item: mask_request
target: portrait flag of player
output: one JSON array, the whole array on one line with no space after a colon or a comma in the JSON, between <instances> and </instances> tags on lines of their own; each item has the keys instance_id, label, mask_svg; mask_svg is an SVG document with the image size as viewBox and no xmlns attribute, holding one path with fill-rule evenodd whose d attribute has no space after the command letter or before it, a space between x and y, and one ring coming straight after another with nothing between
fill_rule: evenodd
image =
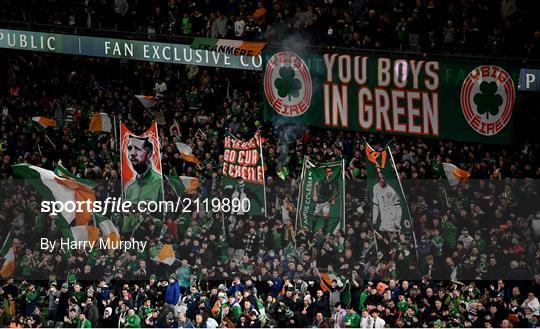
<instances>
[{"instance_id":1,"label":"portrait flag of player","mask_svg":"<svg viewBox=\"0 0 540 329\"><path fill-rule=\"evenodd\" d=\"M224 197L244 205L232 213L238 216L248 215L253 216L260 216L266 214L265 175L264 163L262 149L263 139L258 131L254 137L247 141L242 141L231 134L227 132L224 139L224 159L222 169L222 179L221 183ZM248 212L244 211L249 208Z\"/></svg>"},{"instance_id":2,"label":"portrait flag of player","mask_svg":"<svg viewBox=\"0 0 540 329\"><path fill-rule=\"evenodd\" d=\"M135 203L142 201L157 201L163 199L163 180L160 157L160 145L157 124L153 123L151 127L142 135L134 135L122 122L120 130L121 176L123 196L124 199Z\"/></svg>"},{"instance_id":3,"label":"portrait flag of player","mask_svg":"<svg viewBox=\"0 0 540 329\"><path fill-rule=\"evenodd\" d=\"M395 168L390 148L387 146L385 150L377 151L366 142L367 175L369 197L372 201L372 221L376 229L381 232L391 232L410 231L412 226L408 207L399 178L399 176Z\"/></svg>"},{"instance_id":4,"label":"portrait flag of player","mask_svg":"<svg viewBox=\"0 0 540 329\"><path fill-rule=\"evenodd\" d=\"M344 161L338 161L316 165L305 158L302 173L301 186L296 221L298 227L307 227L313 232L321 230L325 233L331 233L336 231L345 227L345 197Z\"/></svg>"}]
</instances>

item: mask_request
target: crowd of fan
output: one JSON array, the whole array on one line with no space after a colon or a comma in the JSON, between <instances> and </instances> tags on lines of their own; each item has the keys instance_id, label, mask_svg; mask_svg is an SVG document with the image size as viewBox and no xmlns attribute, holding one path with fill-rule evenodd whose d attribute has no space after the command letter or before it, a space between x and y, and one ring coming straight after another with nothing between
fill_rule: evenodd
<instances>
[{"instance_id":1,"label":"crowd of fan","mask_svg":"<svg viewBox=\"0 0 540 329\"><path fill-rule=\"evenodd\" d=\"M151 38L161 35L180 37L206 37L281 42L297 32L295 42L308 40L313 44L354 48L397 49L427 52L441 52L445 51L484 54L494 56L513 55L537 58L540 53L539 5L537 1L515 0L481 1L435 0L406 1L402 0L307 1L251 0L210 1L164 0L159 1L139 0L82 0L16 1L8 0L0 10L0 20L14 22L48 24L78 28L109 29L142 33Z\"/></svg>"},{"instance_id":2,"label":"crowd of fan","mask_svg":"<svg viewBox=\"0 0 540 329\"><path fill-rule=\"evenodd\" d=\"M16 246L16 281L6 283L1 292L4 303L0 308L0 324L16 327L43 325L129 327L302 326L405 326L536 326L540 309L538 300L540 251L535 229L540 168L538 145L526 143L507 147L374 135L364 135L375 146L391 142L414 220L415 237L404 233L397 236L376 233L371 222L365 183L366 176L363 139L360 133L326 130L265 122L261 116L260 73L87 58L4 52L6 60L1 63L1 155L0 176L4 181L0 231L3 238L10 230ZM224 136L226 129L242 139L250 139L258 127L269 141L264 144L268 214L265 218L167 215L163 220L149 215L134 226L115 218L123 237L150 241L145 253L49 255L35 247L39 237L56 235L54 220L39 213L37 192L14 181L10 165L25 162L51 169L59 160L71 171L84 178L107 180L98 190L98 198L118 194L119 160L115 135L88 133L89 116L95 111L106 112L125 123L133 132L143 132L152 120L160 121L163 173L196 176L201 180L200 195L218 195ZM293 228L301 162L305 154L318 163L344 158L347 164L346 229L330 235ZM438 161L450 161L472 172L472 181L464 186L444 191L435 179ZM162 243L172 243L179 260L171 266L151 260ZM29 126L30 117L38 115L57 119L60 127L47 130L47 136ZM157 88L164 100L150 110L143 109L133 94L152 94ZM199 167L182 159L174 143L179 141L189 144L202 163ZM277 178L277 172L286 165L290 175L284 180ZM178 133L170 129L175 119L181 129ZM23 278L50 278L46 281L27 281ZM335 279L321 283L320 275Z\"/></svg>"}]
</instances>

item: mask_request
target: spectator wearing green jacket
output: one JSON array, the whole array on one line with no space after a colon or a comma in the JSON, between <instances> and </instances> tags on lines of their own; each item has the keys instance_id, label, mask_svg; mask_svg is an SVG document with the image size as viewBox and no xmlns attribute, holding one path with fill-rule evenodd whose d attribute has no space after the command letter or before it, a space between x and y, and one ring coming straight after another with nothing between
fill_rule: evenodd
<instances>
[{"instance_id":1,"label":"spectator wearing green jacket","mask_svg":"<svg viewBox=\"0 0 540 329\"><path fill-rule=\"evenodd\" d=\"M140 328L141 326L141 321L140 317L136 314L134 309L132 308L131 307L128 311L128 314L125 320L125 328Z\"/></svg>"},{"instance_id":2,"label":"spectator wearing green jacket","mask_svg":"<svg viewBox=\"0 0 540 329\"><path fill-rule=\"evenodd\" d=\"M32 315L36 306L36 302L38 297L38 292L35 287L35 286L32 282L28 287L26 293L25 291L26 311L26 315Z\"/></svg>"},{"instance_id":3,"label":"spectator wearing green jacket","mask_svg":"<svg viewBox=\"0 0 540 329\"><path fill-rule=\"evenodd\" d=\"M77 324L77 328L92 328L91 322L87 319L84 313L80 313L79 316L79 320Z\"/></svg>"},{"instance_id":4,"label":"spectator wearing green jacket","mask_svg":"<svg viewBox=\"0 0 540 329\"><path fill-rule=\"evenodd\" d=\"M356 311L354 310L352 306L348 306L347 309L347 314L345 315L344 322L345 327L350 328L359 328L360 326L360 317Z\"/></svg>"}]
</instances>

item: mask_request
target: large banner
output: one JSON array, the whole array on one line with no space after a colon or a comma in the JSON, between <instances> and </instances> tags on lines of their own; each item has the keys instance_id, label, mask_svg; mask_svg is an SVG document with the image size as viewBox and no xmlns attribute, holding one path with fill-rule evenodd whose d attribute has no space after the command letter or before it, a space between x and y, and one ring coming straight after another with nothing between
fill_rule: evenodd
<instances>
[{"instance_id":1,"label":"large banner","mask_svg":"<svg viewBox=\"0 0 540 329\"><path fill-rule=\"evenodd\" d=\"M244 204L244 200L249 199L249 212L244 212L247 207L241 207L232 213L239 215L244 215L257 216L266 215L265 174L264 163L262 149L262 139L259 131L254 137L247 141L241 141L227 131L224 141L224 160L222 170L222 179L221 183L225 197L231 200L239 200L241 204Z\"/></svg>"},{"instance_id":2,"label":"large banner","mask_svg":"<svg viewBox=\"0 0 540 329\"><path fill-rule=\"evenodd\" d=\"M300 193L298 201L296 224L297 228L306 227L313 232L321 230L325 233L331 233L336 231L345 227L345 172L344 161L338 161L316 165L304 158Z\"/></svg>"},{"instance_id":3,"label":"large banner","mask_svg":"<svg viewBox=\"0 0 540 329\"><path fill-rule=\"evenodd\" d=\"M153 123L151 127L142 135L135 135L122 123L120 127L120 144L121 162L122 166L121 177L123 195L124 199L135 203L142 201L155 201L163 199L163 180L160 156L160 145L157 124Z\"/></svg>"},{"instance_id":4,"label":"large banner","mask_svg":"<svg viewBox=\"0 0 540 329\"><path fill-rule=\"evenodd\" d=\"M289 121L331 128L479 142L508 144L512 142L512 116L515 97L515 84L519 78L519 67L493 65L480 62L474 63L453 61L417 60L333 53L299 55L292 52L286 51L276 53L266 52L264 84L265 101L265 118L271 120Z\"/></svg>"},{"instance_id":5,"label":"large banner","mask_svg":"<svg viewBox=\"0 0 540 329\"><path fill-rule=\"evenodd\" d=\"M68 54L84 56L104 57L121 59L160 62L175 64L184 64L250 70L262 70L262 57L253 55L236 55L236 52L218 52L202 49L194 49L189 45L138 40L120 39L51 33L5 29L0 29L0 48Z\"/></svg>"},{"instance_id":6,"label":"large banner","mask_svg":"<svg viewBox=\"0 0 540 329\"><path fill-rule=\"evenodd\" d=\"M366 143L366 147L368 194L372 204L372 222L376 230L383 232L411 231L412 227L411 219L408 207L393 159L390 148L379 151L374 150L370 145Z\"/></svg>"}]
</instances>

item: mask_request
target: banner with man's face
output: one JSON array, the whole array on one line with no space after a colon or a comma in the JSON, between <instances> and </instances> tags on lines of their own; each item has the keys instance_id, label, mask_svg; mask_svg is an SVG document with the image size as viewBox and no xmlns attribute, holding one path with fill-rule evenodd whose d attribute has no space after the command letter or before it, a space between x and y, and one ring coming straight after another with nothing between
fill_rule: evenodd
<instances>
[{"instance_id":1,"label":"banner with man's face","mask_svg":"<svg viewBox=\"0 0 540 329\"><path fill-rule=\"evenodd\" d=\"M390 232L411 231L411 220L409 213L408 206L399 181L399 176L393 164L390 147L377 152L376 150L366 143L366 153L368 181L368 191L372 206L373 211L372 222L375 228L381 232Z\"/></svg>"},{"instance_id":2,"label":"banner with man's face","mask_svg":"<svg viewBox=\"0 0 540 329\"><path fill-rule=\"evenodd\" d=\"M132 202L147 201L156 201L162 199L163 195L163 180L160 157L160 145L157 124L153 123L151 127L142 135L135 135L123 124L121 124L120 131L120 148L122 168L121 176L122 184L122 188L124 199Z\"/></svg>"}]
</instances>

